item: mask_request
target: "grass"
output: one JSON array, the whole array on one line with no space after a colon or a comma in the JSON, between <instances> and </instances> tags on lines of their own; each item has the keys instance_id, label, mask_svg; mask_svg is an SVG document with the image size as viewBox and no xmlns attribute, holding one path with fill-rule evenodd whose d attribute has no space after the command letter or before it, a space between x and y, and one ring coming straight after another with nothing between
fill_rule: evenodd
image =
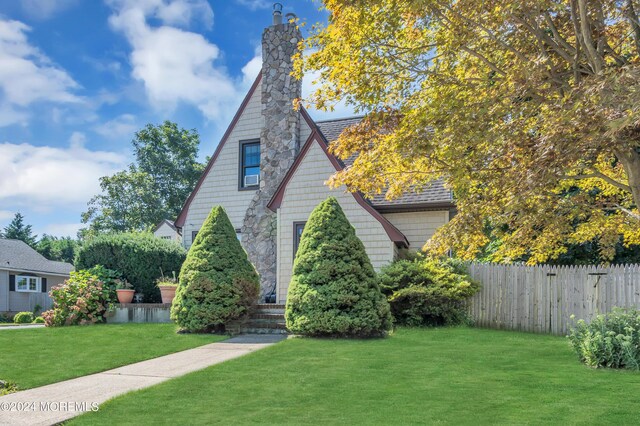
<instances>
[{"instance_id":1,"label":"grass","mask_svg":"<svg viewBox=\"0 0 640 426\"><path fill-rule=\"evenodd\" d=\"M400 329L390 338L379 340L341 340L291 339L261 351L196 372L147 389L124 395L104 404L98 412L81 416L69 423L75 425L140 424L235 424L258 423L291 424L518 424L636 424L640 408L640 374L628 371L592 370L579 363L564 338L551 336L468 328L441 328L437 329Z\"/></svg>"},{"instance_id":2,"label":"grass","mask_svg":"<svg viewBox=\"0 0 640 426\"><path fill-rule=\"evenodd\" d=\"M113 325L101 325L0 331L0 379L16 382L19 389L26 389L98 372L221 340L223 336L203 335L177 334L175 324L115 324Z\"/></svg>"}]
</instances>

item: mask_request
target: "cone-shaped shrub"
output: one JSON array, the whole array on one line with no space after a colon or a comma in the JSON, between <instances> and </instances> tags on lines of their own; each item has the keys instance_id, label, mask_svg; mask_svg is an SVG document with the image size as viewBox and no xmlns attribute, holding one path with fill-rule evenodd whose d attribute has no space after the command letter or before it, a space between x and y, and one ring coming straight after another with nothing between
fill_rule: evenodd
<instances>
[{"instance_id":1,"label":"cone-shaped shrub","mask_svg":"<svg viewBox=\"0 0 640 426\"><path fill-rule=\"evenodd\" d=\"M178 286L171 310L171 317L182 329L195 332L223 331L225 324L246 314L251 306L257 299L259 290L259 280L258 275L237 238L235 231L223 208L216 205L205 221L188 253L180 273Z\"/></svg>"},{"instance_id":2,"label":"cone-shaped shrub","mask_svg":"<svg viewBox=\"0 0 640 426\"><path fill-rule=\"evenodd\" d=\"M390 308L378 285L376 275L363 245L345 215L338 202L334 197L330 197L315 208L305 226L294 263L292 279L288 291L285 316L288 329L297 334L317 336L342 336L367 337L384 335L391 327Z\"/></svg>"}]
</instances>

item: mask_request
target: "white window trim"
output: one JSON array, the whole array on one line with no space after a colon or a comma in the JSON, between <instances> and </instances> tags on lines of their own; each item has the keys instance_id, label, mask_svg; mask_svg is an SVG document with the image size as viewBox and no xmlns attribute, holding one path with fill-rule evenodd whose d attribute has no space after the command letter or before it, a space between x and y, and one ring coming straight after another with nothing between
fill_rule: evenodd
<instances>
[{"instance_id":1,"label":"white window trim","mask_svg":"<svg viewBox=\"0 0 640 426\"><path fill-rule=\"evenodd\" d=\"M21 275L17 275L15 279L15 286L16 292L30 292L37 293L41 291L41 278L39 277ZM27 281L27 289L20 289L19 287L19 283L21 279L26 279ZM36 289L34 290L29 289L29 280L31 279L35 279L36 281Z\"/></svg>"}]
</instances>

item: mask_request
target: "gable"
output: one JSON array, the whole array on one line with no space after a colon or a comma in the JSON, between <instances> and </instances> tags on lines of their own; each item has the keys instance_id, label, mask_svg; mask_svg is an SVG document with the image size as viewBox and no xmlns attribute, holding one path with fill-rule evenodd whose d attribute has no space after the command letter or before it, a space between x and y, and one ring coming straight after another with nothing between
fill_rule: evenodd
<instances>
[{"instance_id":1,"label":"gable","mask_svg":"<svg viewBox=\"0 0 640 426\"><path fill-rule=\"evenodd\" d=\"M318 181L326 188L327 196L336 195L339 191L332 191L325 185L325 181L336 171L342 170L342 166L334 156L328 153L327 146L316 128L312 132L293 165L283 180L267 207L273 211L277 211L283 202L286 195L288 186L295 176L308 174L311 178L310 183L314 181ZM378 212L358 193L353 193L349 192L349 194L359 206L363 209L381 225L391 241L401 246L408 247L409 244L405 236L392 224ZM322 164L329 165L319 174L315 167L300 167L305 162L305 158L311 151L317 154L318 148L322 153Z\"/></svg>"},{"instance_id":2,"label":"gable","mask_svg":"<svg viewBox=\"0 0 640 426\"><path fill-rule=\"evenodd\" d=\"M175 226L179 228L193 228L197 230L208 214L212 206L218 204L224 207L233 225L237 228L241 227L246 210L256 191L238 191L237 184L239 153L239 141L260 139L262 127L261 104L261 72L254 82L225 133L194 189L185 203L175 222ZM301 108L300 131L300 140L305 142L312 131L313 122L305 111ZM191 232L182 232L185 239L185 245L189 246Z\"/></svg>"},{"instance_id":3,"label":"gable","mask_svg":"<svg viewBox=\"0 0 640 426\"><path fill-rule=\"evenodd\" d=\"M262 73L260 72L248 92L210 159L195 187L186 201L175 222L175 226L179 228L184 227L192 207L199 210L203 207L196 202L193 206L195 199L206 197L205 193L216 190L215 175L221 176L229 175L228 164L218 165L219 156L223 153L222 163L229 163L234 155L229 151L234 149L238 150L238 141L246 139L255 139L260 137L261 115L261 85ZM236 169L233 174L237 177L237 166L238 152L235 153ZM233 180L237 193L237 182L229 176L225 180ZM244 191L252 196L255 191ZM227 147L228 141L234 142ZM209 210L213 207L209 203Z\"/></svg>"}]
</instances>

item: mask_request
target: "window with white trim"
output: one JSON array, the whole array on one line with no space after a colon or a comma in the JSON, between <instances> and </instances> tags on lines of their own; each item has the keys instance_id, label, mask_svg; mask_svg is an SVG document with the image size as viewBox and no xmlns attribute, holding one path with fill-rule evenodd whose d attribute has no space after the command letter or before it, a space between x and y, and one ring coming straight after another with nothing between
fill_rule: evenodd
<instances>
[{"instance_id":1,"label":"window with white trim","mask_svg":"<svg viewBox=\"0 0 640 426\"><path fill-rule=\"evenodd\" d=\"M21 292L40 292L40 278L31 276L16 276L16 291Z\"/></svg>"}]
</instances>

